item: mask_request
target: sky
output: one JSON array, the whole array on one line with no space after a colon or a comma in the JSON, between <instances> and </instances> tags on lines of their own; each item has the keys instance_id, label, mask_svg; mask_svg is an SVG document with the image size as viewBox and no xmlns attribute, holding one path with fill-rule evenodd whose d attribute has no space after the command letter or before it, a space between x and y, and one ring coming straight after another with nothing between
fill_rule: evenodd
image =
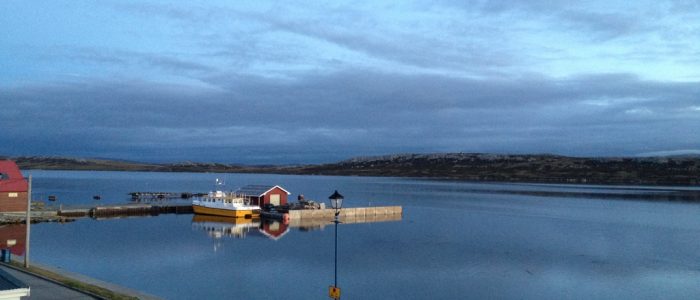
<instances>
[{"instance_id":1,"label":"sky","mask_svg":"<svg viewBox=\"0 0 700 300\"><path fill-rule=\"evenodd\" d=\"M191 161L254 164L286 164L332 162L352 157L400 153L477 152L521 154L542 153L576 156L626 156L700 153L700 1L435 1L133 1L28 1L2 0L0 10L0 155L92 157L155 162Z\"/></svg>"}]
</instances>

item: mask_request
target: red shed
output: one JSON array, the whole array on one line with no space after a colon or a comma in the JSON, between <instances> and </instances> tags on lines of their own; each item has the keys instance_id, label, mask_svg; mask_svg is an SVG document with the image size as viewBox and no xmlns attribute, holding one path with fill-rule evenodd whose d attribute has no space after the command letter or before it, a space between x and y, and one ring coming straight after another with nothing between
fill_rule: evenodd
<instances>
[{"instance_id":1,"label":"red shed","mask_svg":"<svg viewBox=\"0 0 700 300\"><path fill-rule=\"evenodd\" d=\"M28 190L28 184L26 179L22 175L18 167L14 161L6 160L0 160L0 212L25 212L27 208Z\"/></svg>"},{"instance_id":2,"label":"red shed","mask_svg":"<svg viewBox=\"0 0 700 300\"><path fill-rule=\"evenodd\" d=\"M251 204L256 205L262 207L267 204L271 204L275 206L286 205L288 197L291 193L284 189L278 185L271 186L265 185L248 185L239 189L236 193L245 195L245 197L251 201Z\"/></svg>"}]
</instances>

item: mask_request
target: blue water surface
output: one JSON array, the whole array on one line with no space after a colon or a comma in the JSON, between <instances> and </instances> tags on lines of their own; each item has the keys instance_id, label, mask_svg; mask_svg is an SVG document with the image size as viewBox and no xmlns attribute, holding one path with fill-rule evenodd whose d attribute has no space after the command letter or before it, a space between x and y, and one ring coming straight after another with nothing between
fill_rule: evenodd
<instances>
[{"instance_id":1,"label":"blue water surface","mask_svg":"<svg viewBox=\"0 0 700 300\"><path fill-rule=\"evenodd\" d=\"M397 178L239 174L57 171L24 171L32 175L35 198L57 195L56 205L83 205L129 203L128 193L135 191L204 192L211 190L216 177L223 179L231 189L248 184L279 184L291 192L290 200L302 193L308 199L325 200L336 188L345 196L347 206L402 205L404 210L402 219L397 221L357 224L340 224L339 229L338 283L344 299L689 299L700 298L700 205L690 202L646 200L644 195L694 191L698 188L472 183ZM102 220L84 219L67 224L45 223L32 226L31 254L32 260L171 299L328 299L328 286L333 283L333 224L322 224L312 228L290 227L286 233L274 238L265 234L262 224L247 228L243 237L216 234L205 228L218 222L196 223L192 215L161 215L157 216ZM243 229L243 225L222 223L221 227ZM92 200L93 195L101 195L101 201Z\"/></svg>"}]
</instances>

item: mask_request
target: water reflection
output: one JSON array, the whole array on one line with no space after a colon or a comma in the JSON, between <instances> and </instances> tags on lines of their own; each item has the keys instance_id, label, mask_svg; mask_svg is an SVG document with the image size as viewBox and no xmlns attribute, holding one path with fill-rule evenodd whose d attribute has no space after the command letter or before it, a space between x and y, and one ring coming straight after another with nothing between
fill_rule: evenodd
<instances>
[{"instance_id":1,"label":"water reflection","mask_svg":"<svg viewBox=\"0 0 700 300\"><path fill-rule=\"evenodd\" d=\"M264 237L274 240L278 240L285 236L290 230L290 228L295 228L305 232L316 230L322 230L326 226L333 225L332 221L322 218L301 218L293 219L288 222L283 222L276 220L239 218L217 216L201 215L195 214L192 219L192 229L203 231L209 236L215 240L219 240L223 238L228 238L243 239L247 237ZM389 214L387 215L370 215L358 217L341 218L342 225L349 224L368 223L398 221L402 219L402 214Z\"/></svg>"},{"instance_id":2,"label":"water reflection","mask_svg":"<svg viewBox=\"0 0 700 300\"><path fill-rule=\"evenodd\" d=\"M230 238L243 239L247 237L265 237L274 240L278 240L288 233L289 229L289 225L285 223L274 220L268 220L215 216L199 215L195 214L192 219L192 228L198 230L205 231L209 236L215 240L219 240L223 238Z\"/></svg>"},{"instance_id":3,"label":"water reflection","mask_svg":"<svg viewBox=\"0 0 700 300\"><path fill-rule=\"evenodd\" d=\"M235 218L216 216L197 215L195 214L192 220L192 228L199 230L204 231L211 237L217 239L224 237L238 238L243 239L250 233L251 229L255 229L259 227L260 223L260 219Z\"/></svg>"},{"instance_id":4,"label":"water reflection","mask_svg":"<svg viewBox=\"0 0 700 300\"><path fill-rule=\"evenodd\" d=\"M277 240L281 238L289 232L289 227L288 223L286 223L274 220L264 220L261 224L259 231L262 235L268 238L273 240Z\"/></svg>"}]
</instances>

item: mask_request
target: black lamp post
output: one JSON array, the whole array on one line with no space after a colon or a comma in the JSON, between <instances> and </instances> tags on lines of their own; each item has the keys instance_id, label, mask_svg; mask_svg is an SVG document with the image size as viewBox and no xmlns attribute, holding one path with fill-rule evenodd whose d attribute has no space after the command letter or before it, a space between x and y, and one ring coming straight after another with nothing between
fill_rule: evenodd
<instances>
[{"instance_id":1,"label":"black lamp post","mask_svg":"<svg viewBox=\"0 0 700 300\"><path fill-rule=\"evenodd\" d=\"M339 299L339 290L337 287L337 243L338 241L337 236L337 232L339 220L339 214L342 207L344 197L336 190L329 198L331 203L331 207L335 210L335 215L334 219L335 227L335 254L334 277L334 286L333 288L337 290L337 295Z\"/></svg>"}]
</instances>

